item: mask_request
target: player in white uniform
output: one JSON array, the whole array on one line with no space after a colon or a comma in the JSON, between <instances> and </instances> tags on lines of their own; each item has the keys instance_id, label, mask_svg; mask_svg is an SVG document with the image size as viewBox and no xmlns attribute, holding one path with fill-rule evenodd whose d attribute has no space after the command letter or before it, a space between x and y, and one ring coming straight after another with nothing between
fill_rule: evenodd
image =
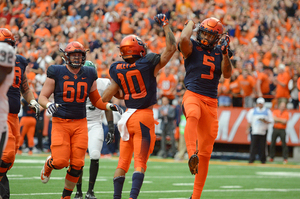
<instances>
[{"instance_id":1,"label":"player in white uniform","mask_svg":"<svg viewBox=\"0 0 300 199\"><path fill-rule=\"evenodd\" d=\"M91 163L90 165L89 186L88 190L85 196L85 199L96 199L93 190L99 168L99 161L100 157L104 139L104 134L102 124L104 118L104 114L106 116L109 128L109 132L105 140L108 145L114 140L114 131L113 116L112 111L107 111L101 110L93 106L91 102L88 97L86 104L88 127L88 149L90 157ZM110 84L110 80L106 78L99 78L96 80L97 84L97 88L101 97L104 91ZM77 191L74 199L82 199L82 174L76 186L77 187ZM94 63L90 61L86 61L84 66L94 67L96 69Z\"/></svg>"},{"instance_id":2,"label":"player in white uniform","mask_svg":"<svg viewBox=\"0 0 300 199\"><path fill-rule=\"evenodd\" d=\"M1 164L1 159L2 153L6 145L7 140L8 136L7 129L7 118L9 110L7 92L10 86L12 85L14 77L15 56L15 51L13 47L6 43L0 43L0 162Z\"/></svg>"}]
</instances>

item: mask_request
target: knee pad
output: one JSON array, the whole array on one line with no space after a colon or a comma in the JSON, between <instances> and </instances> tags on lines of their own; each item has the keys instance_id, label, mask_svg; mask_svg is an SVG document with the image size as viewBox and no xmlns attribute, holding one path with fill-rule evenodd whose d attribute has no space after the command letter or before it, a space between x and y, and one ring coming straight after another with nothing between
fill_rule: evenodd
<instances>
[{"instance_id":1,"label":"knee pad","mask_svg":"<svg viewBox=\"0 0 300 199\"><path fill-rule=\"evenodd\" d=\"M90 159L100 159L100 151L96 150L92 150L94 151L91 151L90 155Z\"/></svg>"},{"instance_id":2,"label":"knee pad","mask_svg":"<svg viewBox=\"0 0 300 199\"><path fill-rule=\"evenodd\" d=\"M74 168L72 165L71 165L68 170L67 172L70 176L75 177L80 177L80 176L82 172L83 167L79 169Z\"/></svg>"},{"instance_id":3,"label":"knee pad","mask_svg":"<svg viewBox=\"0 0 300 199\"><path fill-rule=\"evenodd\" d=\"M8 168L13 164L11 163L7 163L3 161L1 161L1 163L0 167L3 168Z\"/></svg>"},{"instance_id":4,"label":"knee pad","mask_svg":"<svg viewBox=\"0 0 300 199\"><path fill-rule=\"evenodd\" d=\"M55 169L61 169L65 167L68 167L69 163L69 161L64 159L53 159L52 164Z\"/></svg>"}]
</instances>

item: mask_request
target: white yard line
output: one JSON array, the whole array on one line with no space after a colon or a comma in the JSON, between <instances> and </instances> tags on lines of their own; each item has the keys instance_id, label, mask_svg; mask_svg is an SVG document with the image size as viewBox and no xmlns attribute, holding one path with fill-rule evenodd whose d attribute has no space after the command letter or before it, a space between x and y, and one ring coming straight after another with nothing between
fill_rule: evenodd
<instances>
[{"instance_id":1,"label":"white yard line","mask_svg":"<svg viewBox=\"0 0 300 199\"><path fill-rule=\"evenodd\" d=\"M300 189L280 189L262 188L256 188L252 189L217 189L203 190L203 192L300 192ZM192 193L193 190L191 189L189 190L167 190L145 191L141 191L141 193L147 193L151 194L156 193ZM20 196L39 195L61 195L61 192L57 192L59 193L37 193L19 194L10 194L13 196ZM104 194L108 194L106 193L113 194L113 191L95 191L95 193ZM124 191L121 193L130 193L130 191ZM176 199L174 198L167 198L170 199ZM162 199L164 198L160 198L158 199Z\"/></svg>"}]
</instances>

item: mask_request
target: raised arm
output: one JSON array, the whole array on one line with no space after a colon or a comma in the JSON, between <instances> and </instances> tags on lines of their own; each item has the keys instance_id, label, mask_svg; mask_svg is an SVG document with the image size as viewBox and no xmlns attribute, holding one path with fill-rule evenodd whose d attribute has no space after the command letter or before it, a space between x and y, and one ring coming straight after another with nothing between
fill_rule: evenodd
<instances>
[{"instance_id":1,"label":"raised arm","mask_svg":"<svg viewBox=\"0 0 300 199\"><path fill-rule=\"evenodd\" d=\"M179 47L182 54L185 59L189 57L192 52L192 49L193 45L190 39L192 35L194 27L195 27L195 23L191 20L189 20L186 24L186 25L183 30L180 37L179 43Z\"/></svg>"},{"instance_id":2,"label":"raised arm","mask_svg":"<svg viewBox=\"0 0 300 199\"><path fill-rule=\"evenodd\" d=\"M228 53L228 49L230 41L230 39L228 35L227 35L224 37L226 38L221 41L221 48L223 56L223 61L222 59L221 67L224 78L229 78L231 77L232 69L232 64L229 57Z\"/></svg>"},{"instance_id":3,"label":"raised arm","mask_svg":"<svg viewBox=\"0 0 300 199\"><path fill-rule=\"evenodd\" d=\"M173 33L170 27L169 22L165 15L166 14L159 14L155 16L154 19L159 25L163 27L166 37L166 47L164 51L162 53L160 59L160 61L155 68L154 72L154 76L158 76L157 75L160 69L164 67L169 61L175 52L176 50L176 41Z\"/></svg>"}]
</instances>

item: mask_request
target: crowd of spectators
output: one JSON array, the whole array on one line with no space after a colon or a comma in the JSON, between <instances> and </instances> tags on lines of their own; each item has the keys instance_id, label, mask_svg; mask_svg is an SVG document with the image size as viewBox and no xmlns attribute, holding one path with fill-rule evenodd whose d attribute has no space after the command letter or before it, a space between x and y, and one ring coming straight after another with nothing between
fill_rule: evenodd
<instances>
[{"instance_id":1,"label":"crowd of spectators","mask_svg":"<svg viewBox=\"0 0 300 199\"><path fill-rule=\"evenodd\" d=\"M298 95L297 82L300 72L300 1L296 0L171 0L66 0L0 0L0 27L10 29L17 39L17 53L27 58L29 63L27 73L31 88L39 93L46 77L46 70L50 65L64 63L58 48L64 49L67 44L72 41L79 41L88 49L87 58L96 64L99 77L109 77L108 71L111 63L120 59L118 45L123 37L130 34L137 34L148 45L148 52L161 53L165 46L165 41L164 31L154 22L153 17L158 13L164 13L168 17L177 42L186 21L190 19L197 23L208 17L215 17L221 20L231 39L230 48L233 52L232 60L234 67L231 79L221 78L219 88L219 107L254 107L253 101L258 97L264 97L267 101L272 102L274 107L282 101L292 102L294 110L298 108ZM185 89L183 81L185 73L183 56L177 51L158 77L158 98L167 97L172 104L177 105L184 93ZM197 31L192 37L196 38Z\"/></svg>"}]
</instances>

